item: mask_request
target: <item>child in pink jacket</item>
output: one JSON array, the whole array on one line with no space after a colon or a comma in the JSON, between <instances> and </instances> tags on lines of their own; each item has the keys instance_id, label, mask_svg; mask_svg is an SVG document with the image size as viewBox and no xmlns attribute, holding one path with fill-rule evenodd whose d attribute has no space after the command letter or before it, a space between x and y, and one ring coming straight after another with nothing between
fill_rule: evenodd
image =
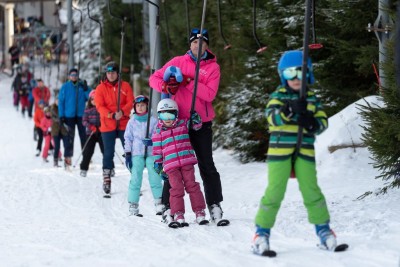
<instances>
[{"instance_id":1,"label":"child in pink jacket","mask_svg":"<svg viewBox=\"0 0 400 267\"><path fill-rule=\"evenodd\" d=\"M196 222L200 224L205 224L209 222L205 218L205 201L199 183L195 181L195 173L194 166L197 162L194 151L191 145L188 132L188 127L189 121L186 119L178 119L178 107L175 101L171 99L163 99L158 104L157 109L159 121L155 132L152 136L153 146L153 155L156 156L154 165L156 172L160 173L165 172L171 185L170 194L170 200L171 214L173 217L175 225L169 225L170 227L183 226L188 226L184 217L185 212L184 197L185 190L189 195L193 212L196 214ZM192 128L195 130L201 128L201 120L198 114L195 112L192 120Z\"/></svg>"},{"instance_id":2,"label":"child in pink jacket","mask_svg":"<svg viewBox=\"0 0 400 267\"><path fill-rule=\"evenodd\" d=\"M43 160L44 162L48 162L48 159L47 159L49 152L51 141L52 140L51 131L52 122L51 115L51 110L49 106L44 108L44 116L41 120L41 128L43 132L44 142L44 146L42 154Z\"/></svg>"}]
</instances>

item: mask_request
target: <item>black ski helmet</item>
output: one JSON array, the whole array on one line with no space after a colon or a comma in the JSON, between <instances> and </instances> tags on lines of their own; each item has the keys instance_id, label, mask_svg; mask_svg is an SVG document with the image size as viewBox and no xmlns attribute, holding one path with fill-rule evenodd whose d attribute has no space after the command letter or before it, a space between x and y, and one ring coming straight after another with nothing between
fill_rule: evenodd
<instances>
[{"instance_id":1,"label":"black ski helmet","mask_svg":"<svg viewBox=\"0 0 400 267\"><path fill-rule=\"evenodd\" d=\"M111 61L107 63L104 69L104 72L114 72L114 71L118 73L119 71L119 67L117 63L113 61Z\"/></svg>"}]
</instances>

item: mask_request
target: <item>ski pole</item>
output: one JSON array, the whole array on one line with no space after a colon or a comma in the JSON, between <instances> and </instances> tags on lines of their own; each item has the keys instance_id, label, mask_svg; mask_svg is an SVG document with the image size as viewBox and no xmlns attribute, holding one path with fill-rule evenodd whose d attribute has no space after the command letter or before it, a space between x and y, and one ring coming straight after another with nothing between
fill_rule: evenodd
<instances>
[{"instance_id":1,"label":"ski pole","mask_svg":"<svg viewBox=\"0 0 400 267\"><path fill-rule=\"evenodd\" d=\"M217 15L218 13L218 26L220 35L224 42L224 50L227 50L231 48L231 46L227 41L224 36L222 28L221 11L220 4L220 0L218 0L217 8L218 10Z\"/></svg>"},{"instance_id":2,"label":"ski pole","mask_svg":"<svg viewBox=\"0 0 400 267\"><path fill-rule=\"evenodd\" d=\"M117 19L119 19L121 22L121 39L120 58L119 70L118 79L118 86L117 105L117 113L120 112L120 101L121 89L122 77L121 72L123 60L122 60L124 49L124 43L125 29L125 25L126 17L119 18L112 14L111 10L110 3L111 0L108 0L108 6L109 14L112 18ZM118 131L119 125L119 120L117 120L116 125L116 131Z\"/></svg>"},{"instance_id":3,"label":"ski pole","mask_svg":"<svg viewBox=\"0 0 400 267\"><path fill-rule=\"evenodd\" d=\"M121 157L118 153L118 152L115 151L115 153L123 166L125 164L122 159Z\"/></svg>"},{"instance_id":4,"label":"ski pole","mask_svg":"<svg viewBox=\"0 0 400 267\"><path fill-rule=\"evenodd\" d=\"M93 136L94 132L91 132L91 133L87 139L79 156L75 162L73 166L74 169L77 163L81 157L83 153L86 148L88 143L92 136Z\"/></svg>"},{"instance_id":5,"label":"ski pole","mask_svg":"<svg viewBox=\"0 0 400 267\"><path fill-rule=\"evenodd\" d=\"M259 47L259 50L258 48L257 53L260 53L266 50L267 48L267 47L262 45L257 36L256 29L256 0L253 0L253 36L256 42Z\"/></svg>"},{"instance_id":6,"label":"ski pole","mask_svg":"<svg viewBox=\"0 0 400 267\"><path fill-rule=\"evenodd\" d=\"M156 47L157 41L157 34L159 27L159 6L151 1L147 0L146 0L148 3L154 5L157 9L156 25L155 38L154 37L155 41L153 59L153 63L151 73L153 74L155 71L155 66L157 46ZM152 102L153 94L153 90L154 89L150 88L149 96L148 113L146 129L146 133L145 137L148 138L149 138L150 124L151 114ZM146 160L148 147L146 145L145 148L144 157Z\"/></svg>"},{"instance_id":7,"label":"ski pole","mask_svg":"<svg viewBox=\"0 0 400 267\"><path fill-rule=\"evenodd\" d=\"M307 68L309 49L309 37L310 27L311 5L311 0L306 0L305 16L304 33L303 47L302 70L302 76L300 93L299 98L303 100L307 99L306 98L306 92L307 80L306 76L308 71ZM295 150L293 154L292 161L293 165L298 156L303 138L303 127L299 125L298 128L297 141Z\"/></svg>"},{"instance_id":8,"label":"ski pole","mask_svg":"<svg viewBox=\"0 0 400 267\"><path fill-rule=\"evenodd\" d=\"M203 42L203 30L205 18L207 0L203 0L203 7L201 23L199 39L199 43L197 56L196 65L195 76L194 83L194 87L192 99L190 114L190 124L192 124L192 114L194 114L195 110L195 105L197 92L199 75L201 56L201 54Z\"/></svg>"}]
</instances>

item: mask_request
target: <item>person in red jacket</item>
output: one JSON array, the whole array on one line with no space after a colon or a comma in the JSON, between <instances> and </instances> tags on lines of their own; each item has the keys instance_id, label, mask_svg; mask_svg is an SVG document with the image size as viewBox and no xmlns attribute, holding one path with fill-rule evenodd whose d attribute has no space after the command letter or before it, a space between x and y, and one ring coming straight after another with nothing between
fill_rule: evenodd
<instances>
[{"instance_id":1,"label":"person in red jacket","mask_svg":"<svg viewBox=\"0 0 400 267\"><path fill-rule=\"evenodd\" d=\"M45 86L43 80L40 78L39 78L35 81L37 81L37 87L36 87L32 90L32 94L34 99L35 105L35 112L37 108L39 101L42 100L44 101L46 105L48 104L51 96L51 93L48 87Z\"/></svg>"},{"instance_id":2,"label":"person in red jacket","mask_svg":"<svg viewBox=\"0 0 400 267\"><path fill-rule=\"evenodd\" d=\"M41 121L44 116L44 111L43 111L45 104L46 103L42 100L41 99L38 103L38 107L34 114L34 119L35 129L37 133L38 137L37 142L37 151L36 156L37 158L40 154L42 149L43 137L43 132L41 126Z\"/></svg>"},{"instance_id":3,"label":"person in red jacket","mask_svg":"<svg viewBox=\"0 0 400 267\"><path fill-rule=\"evenodd\" d=\"M105 66L105 77L97 87L96 92L95 99L97 110L100 114L100 130L102 137L104 147L103 162L103 189L106 194L109 194L111 190L111 175L114 168L113 160L115 149L115 143L117 138L119 138L124 148L124 135L127 124L129 120L131 111L133 107L133 91L129 83L121 80L119 89L119 67L115 62L111 61Z\"/></svg>"}]
</instances>

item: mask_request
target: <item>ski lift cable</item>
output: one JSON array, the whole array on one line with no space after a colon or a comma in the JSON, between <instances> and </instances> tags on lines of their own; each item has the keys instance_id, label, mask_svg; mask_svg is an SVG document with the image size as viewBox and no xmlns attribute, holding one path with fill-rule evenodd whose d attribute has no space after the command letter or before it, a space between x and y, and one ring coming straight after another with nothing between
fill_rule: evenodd
<instances>
[{"instance_id":1,"label":"ski lift cable","mask_svg":"<svg viewBox=\"0 0 400 267\"><path fill-rule=\"evenodd\" d=\"M217 0L218 4L217 5L218 13L217 11L218 17L218 26L220 35L224 43L224 50L227 50L231 48L231 45L229 44L224 36L222 28L221 11L220 4L220 0Z\"/></svg>"},{"instance_id":2,"label":"ski lift cable","mask_svg":"<svg viewBox=\"0 0 400 267\"><path fill-rule=\"evenodd\" d=\"M98 82L100 83L101 79L101 70L102 62L101 64L102 54L102 38L103 34L102 23L97 19L91 16L90 11L90 4L95 0L90 0L87 5L88 13L88 18L95 22L99 25L100 34L99 49L99 60L98 64L99 64Z\"/></svg>"},{"instance_id":3,"label":"ski lift cable","mask_svg":"<svg viewBox=\"0 0 400 267\"><path fill-rule=\"evenodd\" d=\"M256 42L259 48L257 51L257 53L261 53L265 51L268 48L262 44L257 36L256 29L256 5L257 1L255 0L253 0L253 35Z\"/></svg>"},{"instance_id":4,"label":"ski lift cable","mask_svg":"<svg viewBox=\"0 0 400 267\"><path fill-rule=\"evenodd\" d=\"M319 43L317 43L316 33L315 28L315 0L312 0L311 7L311 25L312 33L311 31L313 42L312 44L309 44L309 48L312 49L319 49L323 47L323 45Z\"/></svg>"},{"instance_id":5,"label":"ski lift cable","mask_svg":"<svg viewBox=\"0 0 400 267\"><path fill-rule=\"evenodd\" d=\"M167 48L169 57L171 56L170 41L169 27L167 11L166 10L166 1L164 0L162 0L163 6L164 20L165 18L166 38Z\"/></svg>"},{"instance_id":6,"label":"ski lift cable","mask_svg":"<svg viewBox=\"0 0 400 267\"><path fill-rule=\"evenodd\" d=\"M190 30L191 32L190 24L189 9L188 5L188 1L186 0L185 1L185 7L186 19L187 29L187 33L188 43L190 43Z\"/></svg>"},{"instance_id":7,"label":"ski lift cable","mask_svg":"<svg viewBox=\"0 0 400 267\"><path fill-rule=\"evenodd\" d=\"M79 33L79 45L78 62L78 71L79 69L78 75L78 79L79 77L79 73L81 70L80 71L81 58L82 42L81 38L82 32L83 14L82 10L78 8L73 5L72 8L77 11L79 11L80 15Z\"/></svg>"}]
</instances>

